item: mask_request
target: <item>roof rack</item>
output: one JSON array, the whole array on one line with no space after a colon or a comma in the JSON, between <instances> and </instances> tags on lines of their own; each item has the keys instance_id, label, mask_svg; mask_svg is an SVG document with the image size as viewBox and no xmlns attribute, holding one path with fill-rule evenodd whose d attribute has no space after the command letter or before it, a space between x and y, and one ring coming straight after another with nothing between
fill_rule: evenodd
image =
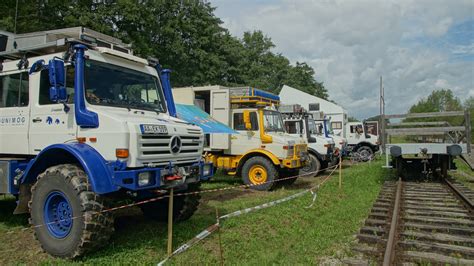
<instances>
[{"instance_id":1,"label":"roof rack","mask_svg":"<svg viewBox=\"0 0 474 266\"><path fill-rule=\"evenodd\" d=\"M119 39L100 33L84 27L74 27L70 28L19 34L15 34L4 31L0 31L0 59L8 59L13 60L22 58L25 53L40 55L66 51L69 43L81 43L91 47L104 47L132 55L133 53L129 45L125 44Z\"/></svg>"},{"instance_id":2,"label":"roof rack","mask_svg":"<svg viewBox=\"0 0 474 266\"><path fill-rule=\"evenodd\" d=\"M280 99L277 95L261 90L255 88L247 87L236 87L234 88L230 88L230 94L231 104L248 105L255 105L270 106L274 105L276 106L280 104Z\"/></svg>"},{"instance_id":3,"label":"roof rack","mask_svg":"<svg viewBox=\"0 0 474 266\"><path fill-rule=\"evenodd\" d=\"M290 113L294 114L299 113L306 113L306 111L301 105L297 104L283 104L285 105L280 105L278 109L280 113Z\"/></svg>"}]
</instances>

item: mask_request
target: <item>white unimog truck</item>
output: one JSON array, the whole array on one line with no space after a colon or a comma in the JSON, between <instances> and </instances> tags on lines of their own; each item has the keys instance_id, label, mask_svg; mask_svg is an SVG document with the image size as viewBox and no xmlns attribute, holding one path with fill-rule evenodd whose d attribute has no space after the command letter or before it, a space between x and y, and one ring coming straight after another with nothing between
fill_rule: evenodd
<instances>
[{"instance_id":1,"label":"white unimog truck","mask_svg":"<svg viewBox=\"0 0 474 266\"><path fill-rule=\"evenodd\" d=\"M218 121L234 129L239 134L212 134L208 136L206 149L206 160L212 162L215 167L226 170L228 174L240 176L245 184L252 185L252 188L259 190L269 190L282 183L290 184L297 179L293 178L278 182L272 182L280 178L298 175L299 169L304 166L307 159L307 144L303 138L289 135L285 131L281 114L274 108L279 102L279 97L273 94L253 88L231 88L220 86L173 88L173 95L177 103L198 106Z\"/></svg>"},{"instance_id":2,"label":"white unimog truck","mask_svg":"<svg viewBox=\"0 0 474 266\"><path fill-rule=\"evenodd\" d=\"M335 151L335 144L333 139L324 135L318 134L315 122L311 114L306 111L300 104L292 104L290 105L281 105L277 108L283 116L283 119L286 130L291 136L300 136L306 139L308 143L309 162L300 171L302 174L315 176L323 169L327 169L337 158L334 153Z\"/></svg>"},{"instance_id":3,"label":"white unimog truck","mask_svg":"<svg viewBox=\"0 0 474 266\"><path fill-rule=\"evenodd\" d=\"M346 125L346 130L345 130L347 142L348 152L358 152L362 158L368 158L372 156L375 152L379 150L379 143L378 136L370 134L367 131L365 124L361 122L348 122Z\"/></svg>"},{"instance_id":4,"label":"white unimog truck","mask_svg":"<svg viewBox=\"0 0 474 266\"><path fill-rule=\"evenodd\" d=\"M334 132L331 126L331 122L322 111L313 111L309 113L311 113L314 121L315 121L316 130L318 134L322 135L326 137L332 138L335 144L335 155L338 156L340 155L345 156L347 153L347 140L343 137L339 135L334 134Z\"/></svg>"},{"instance_id":5,"label":"white unimog truck","mask_svg":"<svg viewBox=\"0 0 474 266\"><path fill-rule=\"evenodd\" d=\"M36 236L44 250L55 256L67 258L77 257L106 243L114 229L112 215L107 210L116 199L122 200L126 198L139 201L166 195L171 188L183 191L195 191L199 186L199 181L208 179L212 174L212 164L202 162L202 156L204 135L202 129L173 117L175 110L169 80L169 71L161 69L156 61L148 61L133 55L131 50L119 40L81 27L14 35L7 32L0 32L0 194L10 194L17 197L18 203L15 213L30 213ZM175 198L173 216L176 221L189 218L197 208L199 197L195 195ZM168 198L140 205L145 215L160 220L166 220L168 215Z\"/></svg>"}]
</instances>

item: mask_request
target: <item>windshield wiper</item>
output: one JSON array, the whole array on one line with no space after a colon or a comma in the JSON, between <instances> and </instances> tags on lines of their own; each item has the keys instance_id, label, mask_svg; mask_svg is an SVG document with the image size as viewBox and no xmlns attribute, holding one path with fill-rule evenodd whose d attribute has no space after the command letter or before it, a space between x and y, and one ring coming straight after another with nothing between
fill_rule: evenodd
<instances>
[{"instance_id":1,"label":"windshield wiper","mask_svg":"<svg viewBox=\"0 0 474 266\"><path fill-rule=\"evenodd\" d=\"M128 106L134 107L135 108L144 110L153 111L157 113L158 114L163 113L163 111L158 109L159 108L155 108L155 106L151 104L146 102L132 101L128 101Z\"/></svg>"}]
</instances>

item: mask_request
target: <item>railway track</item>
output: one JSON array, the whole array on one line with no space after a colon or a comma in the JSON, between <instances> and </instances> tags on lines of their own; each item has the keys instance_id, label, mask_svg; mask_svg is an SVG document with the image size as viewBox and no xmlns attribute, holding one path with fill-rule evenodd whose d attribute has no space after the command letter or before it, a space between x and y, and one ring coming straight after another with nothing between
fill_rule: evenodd
<instances>
[{"instance_id":1,"label":"railway track","mask_svg":"<svg viewBox=\"0 0 474 266\"><path fill-rule=\"evenodd\" d=\"M400 180L396 182L386 182L383 187L369 215L357 236L358 244L353 248L356 253L361 254L358 259L349 259L343 260L347 264L358 265L369 264L396 265L409 263L422 264L435 264L474 265L474 192L470 190L460 183L446 179L441 182L407 182Z\"/></svg>"}]
</instances>

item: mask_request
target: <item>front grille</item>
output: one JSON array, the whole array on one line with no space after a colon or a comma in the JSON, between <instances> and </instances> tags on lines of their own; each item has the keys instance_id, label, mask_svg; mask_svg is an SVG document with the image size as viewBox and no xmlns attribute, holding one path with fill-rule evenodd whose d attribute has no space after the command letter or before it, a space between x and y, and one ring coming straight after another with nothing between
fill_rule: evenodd
<instances>
[{"instance_id":1,"label":"front grille","mask_svg":"<svg viewBox=\"0 0 474 266\"><path fill-rule=\"evenodd\" d=\"M177 153L172 153L170 149L170 143L172 136L168 135L155 135L153 134L141 135L138 145L138 159L142 161L145 165L150 163L160 165L164 165L168 164L170 160L175 163L183 164L197 161L201 157L202 149L202 138L199 129L199 136L194 135L192 136L187 135L181 136L180 134L181 142L181 150Z\"/></svg>"},{"instance_id":2,"label":"front grille","mask_svg":"<svg viewBox=\"0 0 474 266\"><path fill-rule=\"evenodd\" d=\"M187 129L188 134L195 135L199 135L201 134L201 130L199 129Z\"/></svg>"},{"instance_id":3,"label":"front grille","mask_svg":"<svg viewBox=\"0 0 474 266\"><path fill-rule=\"evenodd\" d=\"M305 144L296 144L295 147L295 155L300 156L298 155L302 153L300 152L307 152L307 145Z\"/></svg>"}]
</instances>

